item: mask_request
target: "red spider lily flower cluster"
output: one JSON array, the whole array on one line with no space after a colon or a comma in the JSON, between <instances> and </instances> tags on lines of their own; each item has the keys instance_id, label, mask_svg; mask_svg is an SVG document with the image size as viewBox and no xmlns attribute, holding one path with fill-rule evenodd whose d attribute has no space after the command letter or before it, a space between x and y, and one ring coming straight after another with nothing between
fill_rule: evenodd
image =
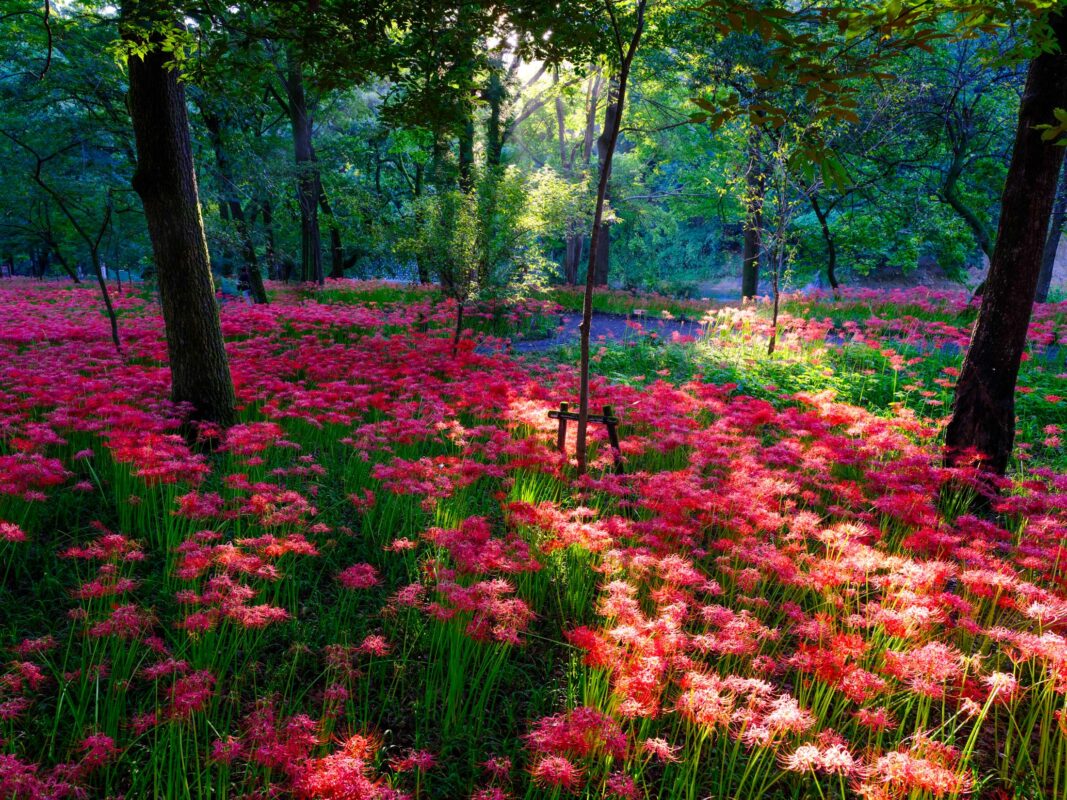
<instances>
[{"instance_id":1,"label":"red spider lily flower cluster","mask_svg":"<svg viewBox=\"0 0 1067 800\"><path fill-rule=\"evenodd\" d=\"M405 307L338 303L281 289L271 307L226 307L222 318L243 422L225 432L204 426L199 444L182 435L185 410L169 402L166 350L157 309L133 295L119 296L127 358L115 354L90 294L18 282L0 288L0 585L23 601L53 585L53 608L0 644L0 797L92 797L113 776L124 786L176 736L235 793L325 799L460 796L433 783L456 758L476 773L461 794L488 800L523 795L525 786L608 797L669 796L671 776L715 773L711 758L736 759L713 796L728 796L746 774L784 783L793 794L816 796L833 786L871 800L964 796L983 780L1052 787L1067 729L1067 478L1051 468L1024 465L980 514L951 504L952 491L982 491L971 469L945 469L937 445L940 418L896 406L879 415L826 392L692 380L591 381L596 406L611 404L624 418L625 475L614 475L604 430L592 430L593 471L573 482L546 411L578 393L575 375L548 362L508 357L493 337L466 338L453 356L450 307L420 296ZM836 302L857 319L838 324L818 313L820 298L799 301L780 319L785 352L854 346L936 404L958 375L950 365L921 381L918 368L935 349L967 345L966 326L944 321L969 307L964 295L851 292ZM551 665L552 706L500 722L493 711L458 722L478 753L431 752L439 734L431 658L455 659L460 707L498 672L530 668L542 649L572 666ZM706 337L743 346L768 334L768 320L750 308L720 310L706 317ZM1038 310L1030 330L1033 347L1064 346L1064 308ZM990 756L1008 737L1019 762L1000 769ZM1033 448L1057 448L1063 418L1042 431ZM1062 411L1062 392L1045 389L1024 397ZM507 683L492 685L490 704L512 700Z\"/></svg>"}]
</instances>

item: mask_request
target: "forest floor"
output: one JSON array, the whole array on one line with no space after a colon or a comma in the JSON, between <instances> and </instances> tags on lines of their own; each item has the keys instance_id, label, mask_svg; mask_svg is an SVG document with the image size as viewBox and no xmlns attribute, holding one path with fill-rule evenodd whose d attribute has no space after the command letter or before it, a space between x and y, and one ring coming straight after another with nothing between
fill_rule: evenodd
<instances>
[{"instance_id":1,"label":"forest floor","mask_svg":"<svg viewBox=\"0 0 1067 800\"><path fill-rule=\"evenodd\" d=\"M938 444L975 308L965 292L847 290L840 298L790 297L783 308L775 355L766 355L770 328L766 304L723 307L613 291L596 296L621 338L596 341L591 401L620 415L622 475L600 426L592 428L590 475L575 476L573 424L559 455L550 410L577 399L574 344L514 353L577 302L577 294L467 308L468 329L453 352L454 306L431 288L331 282L324 290L270 286L271 306L226 303L221 314L242 421L190 444L179 435L182 411L169 404L165 339L156 301L142 290L115 296L125 351L116 353L93 289L17 280L0 286L0 797L213 800L249 797L488 800L765 798L1067 800L1067 451L1060 440L1067 425L1067 303L1036 308L1018 394L1018 447L1011 474L983 510L971 504L980 486L968 469L943 469ZM679 323L639 330L664 313L705 319L697 336Z\"/></svg>"}]
</instances>

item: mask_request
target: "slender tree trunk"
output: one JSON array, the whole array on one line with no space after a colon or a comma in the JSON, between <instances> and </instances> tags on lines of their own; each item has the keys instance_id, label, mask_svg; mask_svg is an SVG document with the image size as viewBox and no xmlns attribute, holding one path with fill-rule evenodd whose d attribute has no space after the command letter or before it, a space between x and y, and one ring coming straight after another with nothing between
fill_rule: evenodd
<instances>
[{"instance_id":1,"label":"slender tree trunk","mask_svg":"<svg viewBox=\"0 0 1067 800\"><path fill-rule=\"evenodd\" d=\"M40 247L33 247L30 251L30 257L31 271L34 277L39 280L43 280L48 264L48 250Z\"/></svg>"},{"instance_id":2,"label":"slender tree trunk","mask_svg":"<svg viewBox=\"0 0 1067 800\"><path fill-rule=\"evenodd\" d=\"M605 187L604 202L610 201L610 180L612 159L617 141L621 106L620 101L621 92L618 79L613 79L609 84L603 129L597 143L597 150L601 180ZM606 286L608 282L610 262L610 224L604 221L601 213L600 224L596 226L592 235L597 244L591 250L595 257L590 259L590 266L593 271L595 286Z\"/></svg>"},{"instance_id":3,"label":"slender tree trunk","mask_svg":"<svg viewBox=\"0 0 1067 800\"><path fill-rule=\"evenodd\" d=\"M45 234L45 240L46 244L64 270L74 283L82 283L76 272L64 256L50 231Z\"/></svg>"},{"instance_id":4,"label":"slender tree trunk","mask_svg":"<svg viewBox=\"0 0 1067 800\"><path fill-rule=\"evenodd\" d=\"M502 123L502 110L507 97L507 88L501 77L502 64L499 64L499 59L495 59L491 66L485 95L489 108L489 114L486 125L486 164L490 171L501 165L504 134Z\"/></svg>"},{"instance_id":5,"label":"slender tree trunk","mask_svg":"<svg viewBox=\"0 0 1067 800\"><path fill-rule=\"evenodd\" d=\"M452 357L455 358L458 352L458 347L461 340L462 329L465 313L465 302L461 299L457 299L457 308L456 321L452 346Z\"/></svg>"},{"instance_id":6,"label":"slender tree trunk","mask_svg":"<svg viewBox=\"0 0 1067 800\"><path fill-rule=\"evenodd\" d=\"M172 400L189 406L190 419L229 426L236 420L235 394L221 330L218 306L216 302L192 156L184 88L170 54L162 50L156 39L143 59L132 55L128 60L129 108L134 130L138 163L132 183L143 204L157 268L160 297L165 326L172 382ZM124 11L137 7L137 3L126 3ZM141 37L137 32L126 31L127 36Z\"/></svg>"},{"instance_id":7,"label":"slender tree trunk","mask_svg":"<svg viewBox=\"0 0 1067 800\"><path fill-rule=\"evenodd\" d=\"M568 155L566 127L566 110L562 95L558 94L555 100L555 108L557 127L557 139L559 150L561 170L566 179L574 179L574 159ZM566 241L563 269L564 282L569 285L577 284L577 274L581 248L581 237L577 234L567 234ZM553 80L554 85L558 86L559 80L558 70L554 73Z\"/></svg>"},{"instance_id":8,"label":"slender tree trunk","mask_svg":"<svg viewBox=\"0 0 1067 800\"><path fill-rule=\"evenodd\" d=\"M810 201L813 210L819 222L823 237L827 247L827 275L829 283L836 294L840 286L836 276L836 266L837 258L836 241L830 229L827 215L823 210L816 195L811 194Z\"/></svg>"},{"instance_id":9,"label":"slender tree trunk","mask_svg":"<svg viewBox=\"0 0 1067 800\"><path fill-rule=\"evenodd\" d=\"M580 152L581 159L580 163L583 173L588 172L595 137L596 111L599 101L601 77L598 71L590 76L587 86L585 105L585 122ZM563 269L565 284L576 285L578 280L579 267L584 246L584 236L578 232L567 235ZM556 109L558 142L560 151L561 167L568 178L573 179L576 175L576 154L568 155L565 120L565 108L562 97L557 96L555 103Z\"/></svg>"},{"instance_id":10,"label":"slender tree trunk","mask_svg":"<svg viewBox=\"0 0 1067 800\"><path fill-rule=\"evenodd\" d=\"M768 356L774 355L777 343L778 323L780 308L780 281L785 262L786 240L788 217L787 197L788 183L784 178L784 165L778 165L782 172L782 180L777 181L777 223L774 236L773 269L772 274L772 291L773 301L770 339L768 345Z\"/></svg>"},{"instance_id":11,"label":"slender tree trunk","mask_svg":"<svg viewBox=\"0 0 1067 800\"><path fill-rule=\"evenodd\" d=\"M1013 154L1004 190L999 230L978 318L957 386L953 414L946 432L946 461L951 465L963 464L974 454L981 470L1002 476L1007 469L1015 436L1015 389L1033 306L1060 171L1064 158L1064 147L1043 140L1039 125L1053 123L1056 109L1067 107L1067 18L1057 13L1049 18L1061 52L1041 54L1031 61L1021 105Z\"/></svg>"},{"instance_id":12,"label":"slender tree trunk","mask_svg":"<svg viewBox=\"0 0 1067 800\"><path fill-rule=\"evenodd\" d=\"M302 65L291 48L287 53L285 86L287 94L287 107L293 131L295 159L297 171L297 190L301 219L301 277L304 282L324 283L321 244L321 233L318 215L320 184L318 169L314 159L312 136L312 121L308 107Z\"/></svg>"},{"instance_id":13,"label":"slender tree trunk","mask_svg":"<svg viewBox=\"0 0 1067 800\"><path fill-rule=\"evenodd\" d=\"M240 243L243 267L248 271L250 292L255 304L267 304L267 298L252 236L237 190L230 163L223 139L222 121L216 114L206 113L202 109L201 114L213 148L220 187L220 216L227 222L233 225Z\"/></svg>"},{"instance_id":14,"label":"slender tree trunk","mask_svg":"<svg viewBox=\"0 0 1067 800\"><path fill-rule=\"evenodd\" d=\"M474 124L470 109L467 110L468 115L459 139L459 152L458 156L459 182L460 189L465 193L473 191L474 181L473 171L474 165Z\"/></svg>"},{"instance_id":15,"label":"slender tree trunk","mask_svg":"<svg viewBox=\"0 0 1067 800\"><path fill-rule=\"evenodd\" d=\"M745 202L746 216L743 235L742 298L746 300L754 299L758 293L763 206L766 191L765 178L758 150L758 134L753 134L750 144L750 155L746 183L746 193Z\"/></svg>"},{"instance_id":16,"label":"slender tree trunk","mask_svg":"<svg viewBox=\"0 0 1067 800\"><path fill-rule=\"evenodd\" d=\"M616 104L618 113L613 115L611 128L606 135L603 162L600 172L593 224L583 303L583 316L580 328L580 390L576 448L577 471L580 476L585 473L587 464L587 435L589 411L589 390L590 340L596 259L599 237L595 235L602 225L611 165L620 130L630 68L644 29L644 16L647 0L638 0L636 11L636 26L627 51L619 54L621 58Z\"/></svg>"},{"instance_id":17,"label":"slender tree trunk","mask_svg":"<svg viewBox=\"0 0 1067 800\"><path fill-rule=\"evenodd\" d=\"M578 269L584 247L584 237L578 233L567 237L566 242L566 250L564 266L564 276L565 282L569 285L577 285L578 281Z\"/></svg>"},{"instance_id":18,"label":"slender tree trunk","mask_svg":"<svg viewBox=\"0 0 1067 800\"><path fill-rule=\"evenodd\" d=\"M980 218L976 212L964 203L957 190L958 182L961 177L966 158L966 151L959 151L954 157L945 178L940 195L941 199L950 206L969 227L982 251L988 258L992 259L994 248L994 237L988 225Z\"/></svg>"},{"instance_id":19,"label":"slender tree trunk","mask_svg":"<svg viewBox=\"0 0 1067 800\"><path fill-rule=\"evenodd\" d=\"M270 198L264 198L261 204L266 241L265 258L267 262L268 274L272 280L277 280L279 277L273 222L272 204Z\"/></svg>"},{"instance_id":20,"label":"slender tree trunk","mask_svg":"<svg viewBox=\"0 0 1067 800\"><path fill-rule=\"evenodd\" d=\"M117 352L121 355L122 351L117 319L113 304L104 278L98 251L94 246L90 248L91 261L108 317L112 340Z\"/></svg>"},{"instance_id":21,"label":"slender tree trunk","mask_svg":"<svg viewBox=\"0 0 1067 800\"><path fill-rule=\"evenodd\" d=\"M416 164L415 169L415 177L412 192L415 200L416 216L419 225L423 224L424 218L423 209L418 200L422 197L425 174L425 169L422 164ZM419 282L424 285L431 283L431 275L428 266L422 258L416 258L416 265Z\"/></svg>"},{"instance_id":22,"label":"slender tree trunk","mask_svg":"<svg viewBox=\"0 0 1067 800\"><path fill-rule=\"evenodd\" d=\"M330 277L334 279L344 278L344 250L339 228L327 195L321 183L320 176L318 201L321 211L326 215L330 234L330 242L331 264Z\"/></svg>"},{"instance_id":23,"label":"slender tree trunk","mask_svg":"<svg viewBox=\"0 0 1067 800\"><path fill-rule=\"evenodd\" d=\"M1043 303L1047 302L1064 225L1067 221L1067 165L1061 171L1060 181L1057 190L1057 195L1045 247L1042 258L1042 264L1035 297L1036 302Z\"/></svg>"},{"instance_id":24,"label":"slender tree trunk","mask_svg":"<svg viewBox=\"0 0 1067 800\"><path fill-rule=\"evenodd\" d=\"M230 193L224 173L228 171L228 165L221 141L221 121L217 115L206 112L201 104L200 111L204 126L208 133L216 163L217 178L219 186L218 209L224 232L221 243L220 262L214 264L223 277L232 277L236 260L228 234L233 227L233 220L229 198Z\"/></svg>"}]
</instances>

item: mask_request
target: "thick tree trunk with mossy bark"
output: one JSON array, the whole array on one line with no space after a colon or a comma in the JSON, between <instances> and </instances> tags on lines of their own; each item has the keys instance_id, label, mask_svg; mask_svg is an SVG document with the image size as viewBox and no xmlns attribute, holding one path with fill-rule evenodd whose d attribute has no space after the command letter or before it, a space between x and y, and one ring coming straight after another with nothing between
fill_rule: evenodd
<instances>
[{"instance_id":1,"label":"thick tree trunk with mossy bark","mask_svg":"<svg viewBox=\"0 0 1067 800\"><path fill-rule=\"evenodd\" d=\"M134 130L138 163L132 183L143 204L156 266L172 381L172 400L190 407L190 420L228 426L236 422L235 395L216 302L192 156L184 88L170 56L155 42L143 59L135 56L128 58L129 108ZM126 31L127 36L141 35L135 29Z\"/></svg>"},{"instance_id":2,"label":"thick tree trunk with mossy bark","mask_svg":"<svg viewBox=\"0 0 1067 800\"><path fill-rule=\"evenodd\" d=\"M1041 54L1031 62L1022 99L1013 154L1004 190L999 228L977 322L958 382L953 413L946 432L946 460L949 465L962 465L974 454L982 471L1004 475L1014 445L1016 384L1031 315L1065 147L1044 140L1039 126L1054 123L1056 108L1067 108L1067 37L1067 17L1054 14L1050 23L1061 52Z\"/></svg>"}]
</instances>

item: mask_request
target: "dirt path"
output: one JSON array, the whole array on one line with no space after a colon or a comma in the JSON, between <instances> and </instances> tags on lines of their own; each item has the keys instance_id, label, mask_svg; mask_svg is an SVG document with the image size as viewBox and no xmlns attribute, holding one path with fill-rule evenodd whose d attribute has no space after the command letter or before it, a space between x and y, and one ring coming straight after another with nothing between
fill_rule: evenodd
<instances>
[{"instance_id":1,"label":"dirt path","mask_svg":"<svg viewBox=\"0 0 1067 800\"><path fill-rule=\"evenodd\" d=\"M595 347L598 342L619 342L650 335L669 340L675 337L699 337L705 328L698 321L684 320L669 320L651 317L594 312L592 321L591 342ZM548 350L564 345L577 343L579 339L579 326L581 322L581 314L576 312L566 312L560 315L561 323L552 336L542 339L513 342L512 349L516 352L536 352Z\"/></svg>"}]
</instances>

